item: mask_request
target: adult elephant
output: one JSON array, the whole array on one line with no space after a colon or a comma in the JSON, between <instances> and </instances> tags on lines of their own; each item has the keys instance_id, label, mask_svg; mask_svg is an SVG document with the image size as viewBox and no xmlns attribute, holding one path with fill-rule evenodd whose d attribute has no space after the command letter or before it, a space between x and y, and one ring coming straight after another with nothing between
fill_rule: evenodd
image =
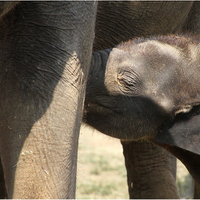
<instances>
[{"instance_id":1,"label":"adult elephant","mask_svg":"<svg viewBox=\"0 0 200 200\"><path fill-rule=\"evenodd\" d=\"M95 33L96 33L93 50L96 51L113 47L123 41L127 41L132 38L137 37L146 37L154 35L163 35L172 33L190 31L190 32L199 33L200 29L199 18L200 7L199 2L142 2L99 2L98 6ZM121 141L124 153L128 179L128 183L130 198L179 198L176 187L176 183L175 179L176 175L176 159L164 149L144 141ZM166 193L165 188L169 188Z\"/></svg>"},{"instance_id":2,"label":"adult elephant","mask_svg":"<svg viewBox=\"0 0 200 200\"><path fill-rule=\"evenodd\" d=\"M8 198L74 198L75 192L75 182L77 155L78 136L82 115L83 101L85 92L85 88L89 67L94 36L94 28L97 2L22 2L18 3L1 2L0 29L0 131L0 147L2 166L0 171L4 171L4 175L0 177L5 180L6 191ZM138 2L99 2L94 49L110 47L124 40L137 36L146 36L154 34L164 34L174 32L188 25L187 21L193 2L160 2L156 3ZM192 18L195 25L199 15L195 14Z\"/></svg>"},{"instance_id":3,"label":"adult elephant","mask_svg":"<svg viewBox=\"0 0 200 200\"><path fill-rule=\"evenodd\" d=\"M17 3L15 2L0 2L0 60L0 146L1 158L4 174L4 178L1 172L1 179L5 178L6 191L0 188L2 199L7 192L7 198L30 199L35 198L56 199L69 198L71 199L75 197L76 170L78 138L82 117L82 110L85 91L85 86L89 69L94 35L94 30L97 2L22 2Z\"/></svg>"}]
</instances>

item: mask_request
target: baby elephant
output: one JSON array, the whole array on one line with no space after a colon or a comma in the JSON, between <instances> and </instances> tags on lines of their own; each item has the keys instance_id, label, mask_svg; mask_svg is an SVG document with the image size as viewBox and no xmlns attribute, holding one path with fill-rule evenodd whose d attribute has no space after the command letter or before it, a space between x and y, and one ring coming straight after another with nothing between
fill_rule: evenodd
<instances>
[{"instance_id":1,"label":"baby elephant","mask_svg":"<svg viewBox=\"0 0 200 200\"><path fill-rule=\"evenodd\" d=\"M185 35L175 35L146 38L140 38L121 44L115 48L93 53L92 64L87 86L84 118L85 122L105 134L124 140L146 140L158 145L166 149L182 161L196 180L200 182L200 77L200 38L195 35L183 34Z\"/></svg>"}]
</instances>

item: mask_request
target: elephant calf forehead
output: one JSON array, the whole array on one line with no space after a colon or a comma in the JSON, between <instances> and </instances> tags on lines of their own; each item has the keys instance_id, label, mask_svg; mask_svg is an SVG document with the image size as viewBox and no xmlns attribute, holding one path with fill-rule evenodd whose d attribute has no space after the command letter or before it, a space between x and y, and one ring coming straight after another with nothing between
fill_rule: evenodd
<instances>
[{"instance_id":1,"label":"elephant calf forehead","mask_svg":"<svg viewBox=\"0 0 200 200\"><path fill-rule=\"evenodd\" d=\"M168 44L157 41L151 40L153 41L148 41L140 44L139 43L135 53L138 55L141 55L145 57L150 63L152 62L156 64L159 64L160 61L161 63L162 64L169 63L170 61L174 61L179 62L181 57L181 51L177 48ZM159 67L159 66L155 65L156 66L155 67ZM164 65L161 65L160 67L162 66ZM155 66L150 66L153 67Z\"/></svg>"},{"instance_id":2,"label":"elephant calf forehead","mask_svg":"<svg viewBox=\"0 0 200 200\"><path fill-rule=\"evenodd\" d=\"M161 71L168 70L172 67L176 67L181 63L184 56L180 48L159 41L153 40L149 40L139 43L135 43L134 44L135 40L123 44L120 46L118 51L114 51L113 54L114 62L118 64L116 65L121 65L125 63L127 65L132 66L135 70L139 70L140 72L150 70L148 73L151 72L155 73Z\"/></svg>"}]
</instances>

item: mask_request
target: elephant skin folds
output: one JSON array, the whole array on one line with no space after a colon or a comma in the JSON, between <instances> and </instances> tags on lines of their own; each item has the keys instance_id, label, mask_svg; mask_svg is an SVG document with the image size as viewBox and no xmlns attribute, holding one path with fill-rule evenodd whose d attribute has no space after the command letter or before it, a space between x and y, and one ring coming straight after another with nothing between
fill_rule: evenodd
<instances>
[{"instance_id":1,"label":"elephant skin folds","mask_svg":"<svg viewBox=\"0 0 200 200\"><path fill-rule=\"evenodd\" d=\"M8 198L29 199L43 198L50 199L75 198L76 169L78 138L82 115L82 108L85 90L86 79L89 69L94 33L94 25L96 10L96 2L37 2L20 2L10 11L0 19L0 108L0 131L1 135L0 140L0 150Z\"/></svg>"},{"instance_id":2,"label":"elephant skin folds","mask_svg":"<svg viewBox=\"0 0 200 200\"><path fill-rule=\"evenodd\" d=\"M0 124L0 148L2 165L4 173L0 178L5 184L7 191L3 188L2 199L7 192L8 198L75 198L75 183L77 150L79 129L82 118L83 100L85 96L85 88L90 66L90 60L94 36L95 36L93 49L97 51L107 48L113 48L103 53L94 53L93 62L97 59L104 58L100 69L95 73L92 67L87 87L85 118L89 123L103 132L114 137L141 140L150 140L156 143L155 136L165 125L166 120L173 121L181 113L193 114L193 107L198 106L198 88L199 82L198 70L192 71L197 62L193 62L198 56L195 51L196 43L187 45L188 40L184 43L184 37L166 37L167 41L157 36L188 31L194 33L199 33L200 22L199 17L200 3L191 1L163 2L142 2L137 1L125 2L99 2L96 16L97 2L70 2L0 2ZM177 197L176 188L174 182L174 158L163 154L161 165L168 159L167 168L162 174L170 174L168 169L172 169L170 179L164 179L162 187L172 185L175 199ZM116 48L112 47L136 37L149 37L155 36L150 42L141 39L136 46L130 42ZM125 157L132 153L132 147L125 151L128 145L125 141L123 145ZM139 57L132 58L132 46L139 47L135 54ZM185 155L175 147L170 149L177 155ZM129 184L130 197L139 196L130 188L133 184ZM128 156L128 161L132 166L137 158ZM156 149L151 146L150 157L157 153ZM136 185L143 198L147 193ZM106 66L108 56L110 61L114 68ZM135 141L140 147L149 145ZM171 130L178 130L179 126L174 125ZM159 173L154 173L155 179L160 178ZM145 179L148 174L141 174L141 179ZM155 195L155 188L152 188L151 196ZM188 57L191 58L190 66L188 70ZM167 143L160 143L163 147L167 148ZM186 162L192 153L188 151ZM182 67L183 71L177 66L177 62ZM172 76L169 85L167 79ZM132 168L127 169L129 175ZM161 54L168 52L166 57ZM96 82L91 78L95 75ZM141 49L146 46L146 52ZM159 66L159 60L163 64ZM97 92L96 98L93 92ZM179 43L173 44L169 41ZM155 85L159 83L160 88ZM182 78L177 80L177 76ZM153 164L158 165L157 161ZM132 179L131 175L128 179Z\"/></svg>"}]
</instances>

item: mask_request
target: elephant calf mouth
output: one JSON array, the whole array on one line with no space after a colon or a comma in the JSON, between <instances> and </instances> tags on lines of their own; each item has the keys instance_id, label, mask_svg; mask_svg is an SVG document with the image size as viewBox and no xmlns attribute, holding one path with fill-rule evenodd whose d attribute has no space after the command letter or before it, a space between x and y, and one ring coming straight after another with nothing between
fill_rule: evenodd
<instances>
[{"instance_id":1,"label":"elephant calf mouth","mask_svg":"<svg viewBox=\"0 0 200 200\"><path fill-rule=\"evenodd\" d=\"M102 104L90 102L91 103L87 103L86 106L86 112L96 113L98 114L105 115L117 113L118 114L120 113L118 108L114 107L115 106L109 107L107 106Z\"/></svg>"}]
</instances>

